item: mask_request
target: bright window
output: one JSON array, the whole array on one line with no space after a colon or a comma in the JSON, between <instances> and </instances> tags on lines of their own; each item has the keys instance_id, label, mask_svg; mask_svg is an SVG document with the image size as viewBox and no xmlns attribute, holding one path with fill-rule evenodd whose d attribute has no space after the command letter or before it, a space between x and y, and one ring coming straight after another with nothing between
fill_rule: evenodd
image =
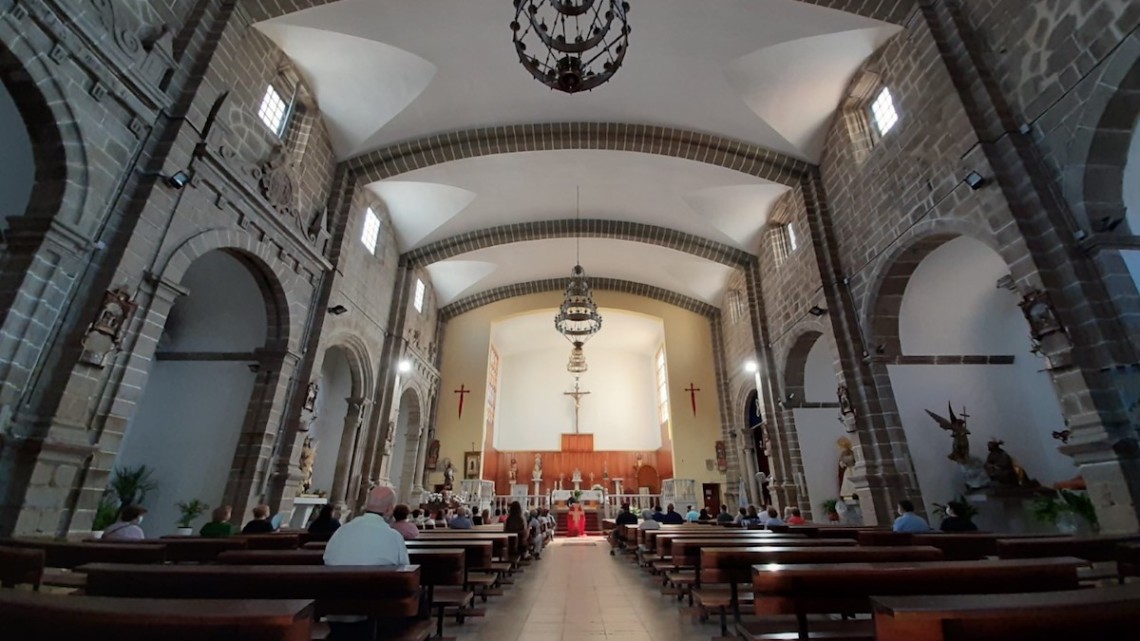
<instances>
[{"instance_id":1,"label":"bright window","mask_svg":"<svg viewBox=\"0 0 1140 641\"><path fill-rule=\"evenodd\" d=\"M788 244L790 252L793 252L797 249L798 245L793 225L789 223L786 227L787 231L788 239Z\"/></svg>"},{"instance_id":2,"label":"bright window","mask_svg":"<svg viewBox=\"0 0 1140 641\"><path fill-rule=\"evenodd\" d=\"M782 262L795 251L798 245L793 226L790 222L775 227L769 232L773 251L778 263Z\"/></svg>"},{"instance_id":3,"label":"bright window","mask_svg":"<svg viewBox=\"0 0 1140 641\"><path fill-rule=\"evenodd\" d=\"M899 117L894 104L893 98L888 88L884 87L880 92L871 105L871 111L876 127L881 135L885 135L898 122Z\"/></svg>"},{"instance_id":4,"label":"bright window","mask_svg":"<svg viewBox=\"0 0 1140 641\"><path fill-rule=\"evenodd\" d=\"M421 279L417 279L413 304L417 312L422 312L426 293L426 287L424 283Z\"/></svg>"},{"instance_id":5,"label":"bright window","mask_svg":"<svg viewBox=\"0 0 1140 641\"><path fill-rule=\"evenodd\" d=\"M268 86L259 109L258 115L266 126L277 136L281 136L283 132L288 109L288 105L273 86Z\"/></svg>"},{"instance_id":6,"label":"bright window","mask_svg":"<svg viewBox=\"0 0 1140 641\"><path fill-rule=\"evenodd\" d=\"M669 420L669 401L668 382L664 347L662 346L658 351L656 357L656 376L659 400L659 419L662 424Z\"/></svg>"},{"instance_id":7,"label":"bright window","mask_svg":"<svg viewBox=\"0 0 1140 641\"><path fill-rule=\"evenodd\" d=\"M361 241L371 254L375 255L380 229L380 219L370 207L365 210L364 226L362 230Z\"/></svg>"},{"instance_id":8,"label":"bright window","mask_svg":"<svg viewBox=\"0 0 1140 641\"><path fill-rule=\"evenodd\" d=\"M491 346L488 363L488 370L486 396L485 427L488 431L493 430L496 412L497 402L497 391L499 380L499 356L495 348Z\"/></svg>"}]
</instances>

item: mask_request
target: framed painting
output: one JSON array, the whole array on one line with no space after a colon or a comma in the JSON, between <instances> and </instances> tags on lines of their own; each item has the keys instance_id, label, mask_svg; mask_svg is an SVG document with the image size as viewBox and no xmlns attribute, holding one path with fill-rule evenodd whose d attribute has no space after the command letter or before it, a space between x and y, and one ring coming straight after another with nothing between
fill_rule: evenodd
<instances>
[{"instance_id":1,"label":"framed painting","mask_svg":"<svg viewBox=\"0 0 1140 641\"><path fill-rule=\"evenodd\" d=\"M481 452L475 451L465 452L464 461L464 479L478 479L481 471Z\"/></svg>"}]
</instances>

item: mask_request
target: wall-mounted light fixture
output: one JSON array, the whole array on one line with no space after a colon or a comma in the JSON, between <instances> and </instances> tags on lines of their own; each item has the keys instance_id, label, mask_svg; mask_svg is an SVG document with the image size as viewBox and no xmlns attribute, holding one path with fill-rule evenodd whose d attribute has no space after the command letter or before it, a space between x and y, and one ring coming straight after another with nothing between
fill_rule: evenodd
<instances>
[{"instance_id":1,"label":"wall-mounted light fixture","mask_svg":"<svg viewBox=\"0 0 1140 641\"><path fill-rule=\"evenodd\" d=\"M808 313L816 317L820 317L827 313L828 310L817 305L809 309Z\"/></svg>"},{"instance_id":2,"label":"wall-mounted light fixture","mask_svg":"<svg viewBox=\"0 0 1140 641\"><path fill-rule=\"evenodd\" d=\"M744 366L744 370L749 374L753 374L757 373L759 369L758 364L754 361L750 360L745 362Z\"/></svg>"},{"instance_id":3,"label":"wall-mounted light fixture","mask_svg":"<svg viewBox=\"0 0 1140 641\"><path fill-rule=\"evenodd\" d=\"M986 180L982 175L975 171L970 171L963 181L973 190L977 190L986 184Z\"/></svg>"},{"instance_id":4,"label":"wall-mounted light fixture","mask_svg":"<svg viewBox=\"0 0 1140 641\"><path fill-rule=\"evenodd\" d=\"M401 373L406 373L412 370L412 365L410 361L406 360L401 360L398 365L398 371Z\"/></svg>"},{"instance_id":5,"label":"wall-mounted light fixture","mask_svg":"<svg viewBox=\"0 0 1140 641\"><path fill-rule=\"evenodd\" d=\"M183 170L180 170L165 179L166 184L172 188L178 190L180 190L186 186L191 180L190 174Z\"/></svg>"},{"instance_id":6,"label":"wall-mounted light fixture","mask_svg":"<svg viewBox=\"0 0 1140 641\"><path fill-rule=\"evenodd\" d=\"M348 312L349 311L347 307L341 304L339 304L328 308L328 313L338 316Z\"/></svg>"}]
</instances>

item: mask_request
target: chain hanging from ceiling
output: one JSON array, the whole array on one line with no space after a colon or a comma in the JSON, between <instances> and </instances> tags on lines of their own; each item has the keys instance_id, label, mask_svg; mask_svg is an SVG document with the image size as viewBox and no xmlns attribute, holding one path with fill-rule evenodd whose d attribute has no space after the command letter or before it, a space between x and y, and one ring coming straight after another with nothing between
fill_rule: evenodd
<instances>
[{"instance_id":1,"label":"chain hanging from ceiling","mask_svg":"<svg viewBox=\"0 0 1140 641\"><path fill-rule=\"evenodd\" d=\"M602 317L598 312L597 303L593 300L591 289L584 269L581 265L580 250L580 238L576 238L576 263L572 270L570 279L564 293L564 297L554 321L556 330L574 345L567 368L572 373L579 374L588 370L583 350L584 343L600 330L602 325ZM580 220L580 188L576 192L576 221Z\"/></svg>"},{"instance_id":2,"label":"chain hanging from ceiling","mask_svg":"<svg viewBox=\"0 0 1140 641\"><path fill-rule=\"evenodd\" d=\"M629 3L621 0L514 0L517 15L510 25L516 50L522 65L538 80L551 88L571 94L591 90L608 81L621 66L627 53L630 28L628 22Z\"/></svg>"}]
</instances>

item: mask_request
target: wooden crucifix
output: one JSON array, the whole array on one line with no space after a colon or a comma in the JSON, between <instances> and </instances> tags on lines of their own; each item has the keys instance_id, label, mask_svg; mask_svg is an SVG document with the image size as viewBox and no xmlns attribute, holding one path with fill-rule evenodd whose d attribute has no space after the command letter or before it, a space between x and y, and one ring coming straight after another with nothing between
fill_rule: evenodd
<instances>
[{"instance_id":1,"label":"wooden crucifix","mask_svg":"<svg viewBox=\"0 0 1140 641\"><path fill-rule=\"evenodd\" d=\"M575 434L579 433L579 415L581 398L586 395L588 395L592 392L586 391L581 391L579 385L579 381L578 377L575 377L575 386L573 392L565 392L562 394L573 397L575 408L574 431Z\"/></svg>"},{"instance_id":2,"label":"wooden crucifix","mask_svg":"<svg viewBox=\"0 0 1140 641\"><path fill-rule=\"evenodd\" d=\"M465 385L461 384L461 387L452 393L459 394L458 411L458 418L461 419L463 410L465 396L473 391L465 388Z\"/></svg>"},{"instance_id":3,"label":"wooden crucifix","mask_svg":"<svg viewBox=\"0 0 1140 641\"><path fill-rule=\"evenodd\" d=\"M695 383L690 382L690 387L684 390L689 392L691 397L691 403L693 414L695 417L697 413L696 395L695 397L696 392L702 391L701 389L695 387Z\"/></svg>"}]
</instances>

